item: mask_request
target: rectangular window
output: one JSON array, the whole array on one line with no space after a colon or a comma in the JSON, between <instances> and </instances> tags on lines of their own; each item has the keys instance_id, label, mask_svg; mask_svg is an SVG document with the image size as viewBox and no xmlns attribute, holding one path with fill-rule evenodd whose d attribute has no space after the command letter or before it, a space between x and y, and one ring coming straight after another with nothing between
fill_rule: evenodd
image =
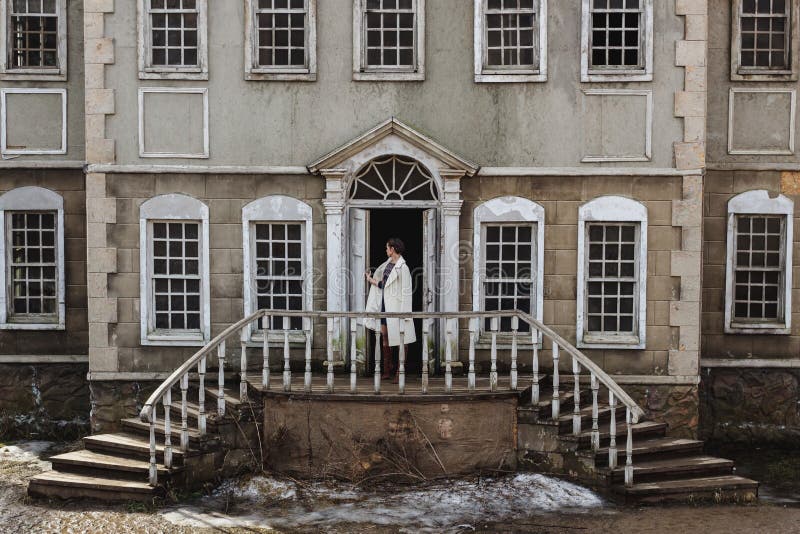
<instances>
[{"instance_id":1,"label":"rectangular window","mask_svg":"<svg viewBox=\"0 0 800 534\"><path fill-rule=\"evenodd\" d=\"M152 222L152 265L153 313L156 332L180 330L194 332L201 332L201 316L200 223L196 222L170 221L168 222Z\"/></svg>"},{"instance_id":2,"label":"rectangular window","mask_svg":"<svg viewBox=\"0 0 800 534\"><path fill-rule=\"evenodd\" d=\"M270 309L300 311L304 309L303 287L305 273L303 251L303 223L273 223L259 222L254 224L251 232L254 236L255 264L254 276L255 294L258 309ZM283 317L272 315L270 329L283 330ZM290 320L290 329L302 330L302 318L293 316Z\"/></svg>"},{"instance_id":3,"label":"rectangular window","mask_svg":"<svg viewBox=\"0 0 800 534\"><path fill-rule=\"evenodd\" d=\"M484 68L489 69L530 69L538 65L538 45L536 4L538 0L484 0L486 4L485 13L485 42L486 52Z\"/></svg>"},{"instance_id":4,"label":"rectangular window","mask_svg":"<svg viewBox=\"0 0 800 534\"><path fill-rule=\"evenodd\" d=\"M257 67L297 68L307 68L307 37L308 9L305 0L258 0L255 19L256 31Z\"/></svg>"},{"instance_id":5,"label":"rectangular window","mask_svg":"<svg viewBox=\"0 0 800 534\"><path fill-rule=\"evenodd\" d=\"M638 223L587 223L586 234L586 302L585 337L600 336L637 336L638 266L637 247L638 233Z\"/></svg>"},{"instance_id":6,"label":"rectangular window","mask_svg":"<svg viewBox=\"0 0 800 534\"><path fill-rule=\"evenodd\" d=\"M534 262L534 225L493 224L484 226L484 256L483 311L510 310L519 310L526 313L531 313L531 304L536 281ZM503 332L511 332L511 317L505 317L500 320L499 329ZM523 321L519 321L519 332L529 332L529 325ZM490 320L486 319L484 331L490 331Z\"/></svg>"},{"instance_id":7,"label":"rectangular window","mask_svg":"<svg viewBox=\"0 0 800 534\"><path fill-rule=\"evenodd\" d=\"M741 323L782 323L784 310L783 301L785 278L784 243L786 216L737 215L735 219L733 310L733 321Z\"/></svg>"},{"instance_id":8,"label":"rectangular window","mask_svg":"<svg viewBox=\"0 0 800 534\"><path fill-rule=\"evenodd\" d=\"M652 79L652 0L583 0L582 50L582 81L648 81Z\"/></svg>"},{"instance_id":9,"label":"rectangular window","mask_svg":"<svg viewBox=\"0 0 800 534\"><path fill-rule=\"evenodd\" d=\"M5 80L33 80L60 81L66 79L66 0L0 0L0 16L2 20L2 30L0 34L1 75Z\"/></svg>"},{"instance_id":10,"label":"rectangular window","mask_svg":"<svg viewBox=\"0 0 800 534\"><path fill-rule=\"evenodd\" d=\"M763 70L784 70L789 69L789 56L790 0L743 0L740 4L740 36L741 40L740 53L740 66L742 70L750 69Z\"/></svg>"},{"instance_id":11,"label":"rectangular window","mask_svg":"<svg viewBox=\"0 0 800 534\"><path fill-rule=\"evenodd\" d=\"M207 79L206 8L206 0L140 0L139 70L140 78L189 79Z\"/></svg>"},{"instance_id":12,"label":"rectangular window","mask_svg":"<svg viewBox=\"0 0 800 534\"><path fill-rule=\"evenodd\" d=\"M424 41L424 0L356 0L354 44L358 54L356 74L363 73L365 77L356 76L355 79L414 80L424 79L424 52L422 48Z\"/></svg>"},{"instance_id":13,"label":"rectangular window","mask_svg":"<svg viewBox=\"0 0 800 534\"><path fill-rule=\"evenodd\" d=\"M57 217L56 212L20 212L8 211L5 215L9 221L10 246L8 258L10 294L8 315L11 322L36 323L58 322L58 271L56 240L57 232L56 223Z\"/></svg>"}]
</instances>

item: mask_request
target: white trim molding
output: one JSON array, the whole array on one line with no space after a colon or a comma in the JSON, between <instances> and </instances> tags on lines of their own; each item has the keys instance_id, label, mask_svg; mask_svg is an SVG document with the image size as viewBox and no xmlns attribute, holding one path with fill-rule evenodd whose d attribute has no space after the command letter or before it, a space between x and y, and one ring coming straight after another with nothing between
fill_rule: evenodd
<instances>
[{"instance_id":1,"label":"white trim molding","mask_svg":"<svg viewBox=\"0 0 800 534\"><path fill-rule=\"evenodd\" d=\"M800 68L800 55L797 51L800 47L800 36L798 30L800 26L800 3L796 0L786 0L787 8L789 9L788 24L784 35L790 36L785 42L788 55L788 69L777 69L749 67L741 67L741 14L742 0L732 0L731 9L730 81L786 81L797 81Z\"/></svg>"},{"instance_id":2,"label":"white trim molding","mask_svg":"<svg viewBox=\"0 0 800 534\"><path fill-rule=\"evenodd\" d=\"M753 190L742 193L731 198L728 203L727 237L726 242L726 270L724 332L734 334L791 334L791 312L793 263L792 258L793 248L794 204L791 199L781 194L774 195L765 190ZM781 246L783 251L780 267L783 275L783 286L779 292L779 310L784 320L776 322L762 321L733 321L734 293L734 255L736 248L736 215L753 215L779 215L784 217Z\"/></svg>"},{"instance_id":3,"label":"white trim molding","mask_svg":"<svg viewBox=\"0 0 800 534\"><path fill-rule=\"evenodd\" d=\"M611 155L601 154L584 156L581 160L582 163L613 162L651 162L652 154L653 102L653 90L623 89L588 89L583 91L585 96L622 96L645 97L645 130L644 135L645 146L644 154L627 154ZM615 127L622 128L628 128L627 124L617 122Z\"/></svg>"},{"instance_id":4,"label":"white trim molding","mask_svg":"<svg viewBox=\"0 0 800 534\"><path fill-rule=\"evenodd\" d=\"M304 310L313 310L313 210L308 204L292 197L281 195L271 195L254 200L242 208L243 258L243 276L244 284L243 293L244 315L249 315L257 310L255 282L255 237L251 229L257 223L270 223L281 222L302 224L302 231L303 301ZM254 342L263 338L259 335L253 336L259 328L252 323L246 341Z\"/></svg>"},{"instance_id":5,"label":"white trim molding","mask_svg":"<svg viewBox=\"0 0 800 534\"><path fill-rule=\"evenodd\" d=\"M193 66L179 66L153 65L152 58L152 37L150 11L150 0L137 0L137 22L138 38L137 42L138 58L138 71L139 79L186 80L208 80L208 13L207 0L196 0L197 18L197 64Z\"/></svg>"},{"instance_id":6,"label":"white trim molding","mask_svg":"<svg viewBox=\"0 0 800 534\"><path fill-rule=\"evenodd\" d=\"M577 303L576 344L577 348L610 349L646 349L646 336L647 240L648 215L646 206L636 200L618 196L602 196L586 203L579 207L577 269ZM636 286L633 291L634 299L634 320L635 332L631 335L607 335L590 334L586 332L587 295L588 265L587 241L586 236L588 222L603 222L608 223L631 222L638 223L635 272L636 276Z\"/></svg>"},{"instance_id":7,"label":"white trim molding","mask_svg":"<svg viewBox=\"0 0 800 534\"><path fill-rule=\"evenodd\" d=\"M254 81L305 81L312 82L317 80L317 13L316 0L304 0L306 4L305 23L305 65L301 67L289 67L285 66L273 67L258 64L258 32L256 28L257 22L257 0L245 0L245 31L244 54L245 80Z\"/></svg>"},{"instance_id":8,"label":"white trim molding","mask_svg":"<svg viewBox=\"0 0 800 534\"><path fill-rule=\"evenodd\" d=\"M735 359L733 358L704 358L699 361L702 368L764 368L793 369L800 369L800 359L796 358L778 359L768 359L746 358Z\"/></svg>"},{"instance_id":9,"label":"white trim molding","mask_svg":"<svg viewBox=\"0 0 800 534\"><path fill-rule=\"evenodd\" d=\"M68 14L66 6L68 0L55 0L56 12L58 20L57 25L57 59L58 65L54 67L22 68L13 68L9 66L10 53L9 46L11 38L9 34L10 22L10 13L9 4L14 0L0 0L0 79L8 81L67 81L68 54L67 47L67 18Z\"/></svg>"},{"instance_id":10,"label":"white trim molding","mask_svg":"<svg viewBox=\"0 0 800 534\"><path fill-rule=\"evenodd\" d=\"M0 330L64 330L66 310L65 303L65 275L64 202L61 195L51 190L33 186L27 186L10 190L0 196L0 271L2 278L0 285ZM5 216L5 211L56 211L56 238L55 242L57 269L56 267L57 314L54 321L40 323L22 322L15 322L9 318L10 294L11 294L8 258L10 251L8 231L8 223Z\"/></svg>"},{"instance_id":11,"label":"white trim molding","mask_svg":"<svg viewBox=\"0 0 800 534\"><path fill-rule=\"evenodd\" d=\"M728 124L728 135L727 144L728 154L733 155L793 155L795 151L796 107L797 95L797 89L760 87L762 88L730 88L729 95ZM735 95L746 93L790 94L789 137L788 143L790 145L785 149L748 149L746 148L738 149L734 147L734 124L735 102Z\"/></svg>"},{"instance_id":12,"label":"white trim molding","mask_svg":"<svg viewBox=\"0 0 800 534\"><path fill-rule=\"evenodd\" d=\"M55 155L67 153L67 89L31 88L4 88L0 90L0 152L3 156L10 155ZM62 124L61 135L61 146L57 149L9 149L7 145L7 94L56 94L61 96L61 120Z\"/></svg>"},{"instance_id":13,"label":"white trim molding","mask_svg":"<svg viewBox=\"0 0 800 534\"><path fill-rule=\"evenodd\" d=\"M198 159L205 159L209 158L210 151L209 128L209 107L208 88L186 88L164 87L140 87L138 93L138 126L139 148L139 157L144 158L175 158ZM148 93L159 94L159 93L184 94L201 94L203 98L203 152L183 154L177 153L146 152L145 142L144 95Z\"/></svg>"},{"instance_id":14,"label":"white trim molding","mask_svg":"<svg viewBox=\"0 0 800 534\"><path fill-rule=\"evenodd\" d=\"M603 69L590 67L590 38L591 30L590 25L592 0L582 0L581 19L581 82L640 82L653 80L653 0L641 0L643 5L642 24L640 31L640 45L639 49L642 66L638 68L627 68L611 67Z\"/></svg>"},{"instance_id":15,"label":"white trim molding","mask_svg":"<svg viewBox=\"0 0 800 534\"><path fill-rule=\"evenodd\" d=\"M366 30L364 22L367 0L353 0L353 81L425 81L425 39L426 25L425 21L426 5L426 0L413 0L415 21L414 26L414 65L409 68L386 68L368 67L365 55L364 45L366 41Z\"/></svg>"},{"instance_id":16,"label":"white trim molding","mask_svg":"<svg viewBox=\"0 0 800 534\"><path fill-rule=\"evenodd\" d=\"M487 61L486 44L486 14L487 0L474 0L474 81L480 83L525 82L546 82L548 73L548 38L547 34L548 24L548 0L534 0L536 7L535 16L536 34L538 41L535 45L535 68L494 68L486 66Z\"/></svg>"},{"instance_id":17,"label":"white trim molding","mask_svg":"<svg viewBox=\"0 0 800 534\"><path fill-rule=\"evenodd\" d=\"M209 214L208 206L201 201L184 194L175 193L157 196L145 201L140 207L139 216L140 288L140 344L145 345L168 346L202 346L210 340L211 327L210 308ZM153 309L151 264L152 260L152 242L151 237L153 221L196 221L200 228L199 242L200 246L199 254L200 264L198 271L200 275L200 333L176 331L159 332L155 328L155 319Z\"/></svg>"},{"instance_id":18,"label":"white trim molding","mask_svg":"<svg viewBox=\"0 0 800 534\"><path fill-rule=\"evenodd\" d=\"M532 255L531 262L535 269L534 280L535 295L531 295L530 313L538 320L542 322L543 316L544 241L545 211L541 205L528 199L514 196L505 196L492 199L482 203L475 208L473 216L473 278L472 297L473 311L483 311L483 284L486 277L484 252L485 238L485 225L492 223L502 224L529 223L535 227L532 233L535 245L532 249Z\"/></svg>"}]
</instances>

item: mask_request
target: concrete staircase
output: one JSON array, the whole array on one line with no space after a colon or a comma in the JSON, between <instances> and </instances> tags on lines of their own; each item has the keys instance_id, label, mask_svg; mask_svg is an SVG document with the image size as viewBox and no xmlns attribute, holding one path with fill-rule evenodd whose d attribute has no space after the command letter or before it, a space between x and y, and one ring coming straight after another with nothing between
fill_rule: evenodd
<instances>
[{"instance_id":1,"label":"concrete staircase","mask_svg":"<svg viewBox=\"0 0 800 534\"><path fill-rule=\"evenodd\" d=\"M156 424L157 434L163 438L157 441L156 453L158 464L158 487L149 486L148 480L150 453L149 437L150 433L149 425L138 418L127 418L120 421L119 432L92 435L83 438L83 449L51 457L52 469L29 479L28 494L35 497L70 499L85 498L116 502L128 501L151 502L155 499L166 497L169 491L196 489L224 474L227 453L242 443L237 425L253 426L253 415L260 418L261 402L241 403L238 398L226 395L226 414L222 419L216 416L216 389L206 388L206 404L209 415L206 434L202 435L196 430L199 411L197 404L187 404L189 424L189 446L187 451L180 450L181 418L179 403L174 403L171 408L172 426L172 467L168 468L164 466L163 419Z\"/></svg>"},{"instance_id":2,"label":"concrete staircase","mask_svg":"<svg viewBox=\"0 0 800 534\"><path fill-rule=\"evenodd\" d=\"M702 441L668 436L667 424L651 421L641 421L631 425L632 438L633 484L629 486L624 485L624 473L628 427L625 423L625 407L616 407L616 444L618 452L618 467L609 468L609 458L611 406L598 400L598 419L599 447L594 451L591 444L592 414L591 391L581 391L581 399L588 407L580 410L581 434L573 435L574 395L571 384L562 387L571 391L560 395L560 416L556 419L552 419L551 391L540 397L547 400L534 405L528 403L518 408L518 438L520 465L525 468L571 475L581 482L601 490L614 500L629 504L655 504L675 502L752 502L758 497L758 482L735 475L734 461L705 455Z\"/></svg>"}]
</instances>

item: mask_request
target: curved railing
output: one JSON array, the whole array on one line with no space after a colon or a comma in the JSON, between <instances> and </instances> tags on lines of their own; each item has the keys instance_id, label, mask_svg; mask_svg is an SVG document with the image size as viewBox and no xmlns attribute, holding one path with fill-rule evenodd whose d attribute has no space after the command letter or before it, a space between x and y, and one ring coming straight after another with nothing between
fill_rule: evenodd
<instances>
[{"instance_id":1,"label":"curved railing","mask_svg":"<svg viewBox=\"0 0 800 534\"><path fill-rule=\"evenodd\" d=\"M202 436L206 433L205 384L208 356L217 351L217 413L220 418L225 415L225 376L226 340L238 333L240 344L239 391L241 401L248 399L247 364L251 335L261 320L262 384L265 389L270 388L270 340L280 339L283 353L283 391L291 391L290 340L290 318L299 316L303 322L302 334L305 341L305 362L303 391L312 393L311 350L312 346L311 325L314 320L327 320L327 365L326 392L334 393L334 323L348 321L350 329L350 393L357 393L358 329L365 327L365 321L379 322L381 318L422 319L422 361L421 394L429 393L429 340L433 321L439 321L444 333L444 392L451 393L453 385L452 364L460 320L467 320L469 336L467 386L469 391L476 391L475 354L480 332L479 321L489 319L490 354L489 391L497 391L500 386L497 369L499 324L501 318L510 318L511 336L508 390L518 390L519 375L518 371L519 341L524 336L531 350L531 402L540 403L540 387L539 352L545 338L550 341L553 361L551 406L553 419L559 418L561 400L559 363L562 351L571 356L574 392L573 403L573 434L581 434L580 383L583 371L587 371L592 397L591 446L595 450L599 449L598 396L601 384L608 391L610 412L609 468L617 468L616 421L617 401L625 407L627 430L625 474L625 485L633 484L632 447L632 426L645 414L634 400L601 368L554 331L526 313L520 311L484 312L391 313L369 314L362 312L323 312L272 310L259 310L226 328L179 367L148 398L140 413L140 419L150 425L150 485L157 486L157 413L159 404L163 405L164 463L166 468L172 468L172 392L177 386L180 390L181 423L180 447L183 452L189 449L189 431L187 405L190 373L196 372L198 405L197 430ZM380 332L376 331L373 389L375 394L381 394L381 373ZM399 348L398 393L405 394L406 379L403 331ZM282 329L268 329L271 317L282 318ZM529 326L528 332L519 332L520 320Z\"/></svg>"}]
</instances>

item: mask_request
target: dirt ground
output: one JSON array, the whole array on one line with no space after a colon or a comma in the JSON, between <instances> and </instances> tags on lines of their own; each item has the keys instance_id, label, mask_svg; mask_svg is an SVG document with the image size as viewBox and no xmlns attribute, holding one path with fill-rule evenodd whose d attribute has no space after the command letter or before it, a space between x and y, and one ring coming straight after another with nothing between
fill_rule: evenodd
<instances>
[{"instance_id":1,"label":"dirt ground","mask_svg":"<svg viewBox=\"0 0 800 534\"><path fill-rule=\"evenodd\" d=\"M416 528L405 528L401 525L383 525L359 523L341 523L322 527L318 525L300 526L280 531L248 520L239 526L229 516L223 524L209 522L205 529L196 523L177 524L160 510L132 504L112 506L82 502L33 501L26 496L27 479L49 467L49 463L39 459L46 446L40 445L3 454L8 448L0 449L0 533L115 533L264 532L417 532ZM527 533L608 532L623 533L700 532L704 534L739 532L776 533L800 533L800 507L789 507L763 503L751 506L734 506L637 508L620 508L609 505L573 513L558 512L540 514L502 523L453 524L446 532Z\"/></svg>"}]
</instances>

